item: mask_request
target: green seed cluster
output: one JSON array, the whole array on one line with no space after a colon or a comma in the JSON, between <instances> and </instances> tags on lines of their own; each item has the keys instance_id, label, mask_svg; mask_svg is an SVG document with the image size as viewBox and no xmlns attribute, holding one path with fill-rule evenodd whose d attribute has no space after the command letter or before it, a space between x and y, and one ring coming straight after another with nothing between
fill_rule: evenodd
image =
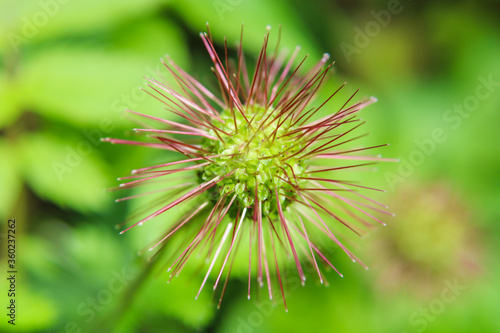
<instances>
[{"instance_id":1,"label":"green seed cluster","mask_svg":"<svg viewBox=\"0 0 500 333\"><path fill-rule=\"evenodd\" d=\"M283 124L276 130L280 120L270 122L278 112L255 105L245 110L246 120L238 110L224 110L220 116L223 121L216 120L212 121L214 126L229 134L218 133L222 140L215 140L205 139L202 148L220 157L210 159L215 162L205 167L199 174L202 181L208 181L218 176L222 177L234 171L232 175L219 182L217 187L213 187L209 193L214 200L227 193L231 197L235 192L240 207L252 207L255 203L255 191L262 204L262 215L273 215L278 214L275 191L277 188L279 195L280 203L284 209L291 201L285 197L296 197L296 188L302 186L305 181L299 178L306 176L307 162L299 158L304 152L294 155L304 147L304 141L297 137L298 133L290 135L285 134L292 132L295 128ZM216 136L214 131L210 129L210 135Z\"/></svg>"}]
</instances>

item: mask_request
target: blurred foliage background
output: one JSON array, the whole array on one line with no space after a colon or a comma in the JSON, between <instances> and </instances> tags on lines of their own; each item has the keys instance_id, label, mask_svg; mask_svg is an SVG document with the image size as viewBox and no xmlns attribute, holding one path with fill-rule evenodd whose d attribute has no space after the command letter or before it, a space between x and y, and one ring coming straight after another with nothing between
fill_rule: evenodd
<instances>
[{"instance_id":1,"label":"blurred foliage background","mask_svg":"<svg viewBox=\"0 0 500 333\"><path fill-rule=\"evenodd\" d=\"M9 217L17 220L17 326L8 325L5 315L7 280L0 278L2 317L0 331L44 332L499 332L500 281L500 141L500 7L498 1L408 1L192 0L97 1L67 0L16 1L0 0L0 199L2 272L6 271L5 233ZM114 226L131 216L134 204L113 203L121 194L104 190L116 186L115 178L165 157L146 149L112 146L98 141L102 136L126 137L134 125L123 113L124 108L154 113L162 108L138 89L146 75L170 81L159 60L165 53L203 82L210 82L209 59L198 35L208 20L217 45L222 48L224 35L232 48L244 21L244 47L250 58L257 57L267 25L272 25L272 35L282 26L282 46L291 49L301 44L303 54L310 53L310 65L328 51L335 62L335 73L323 91L324 97L346 80L351 93L359 87L361 96L376 96L380 101L363 111L371 145L390 142L383 156L400 158L402 163L379 165L377 173L363 174L362 178L389 191L379 197L399 215L358 243L357 251L372 269L366 272L333 249L332 254L345 279L328 272L329 287L320 286L312 277L303 288L291 283L287 295L289 314L280 305L272 306L261 293L262 303L246 300L244 281L232 280L221 309L217 311L209 289L194 301L201 274L186 273L167 286L164 276L158 276L137 251L147 244L144 230L120 236Z\"/></svg>"}]
</instances>

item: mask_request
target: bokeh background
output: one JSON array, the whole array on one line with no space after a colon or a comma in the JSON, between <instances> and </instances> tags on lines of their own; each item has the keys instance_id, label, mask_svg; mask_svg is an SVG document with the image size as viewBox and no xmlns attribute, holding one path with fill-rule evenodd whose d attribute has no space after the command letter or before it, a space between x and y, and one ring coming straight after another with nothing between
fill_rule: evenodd
<instances>
[{"instance_id":1,"label":"bokeh background","mask_svg":"<svg viewBox=\"0 0 500 333\"><path fill-rule=\"evenodd\" d=\"M0 332L437 332L500 332L500 222L500 109L500 4L496 1L415 1L187 0L101 1L63 0L17 1L1 0L0 7L0 213L2 229L0 294L1 308ZM301 55L310 54L309 66L327 51L335 62L335 72L323 92L323 97L347 80L350 93L360 87L360 96L376 96L379 102L363 111L370 145L391 142L381 153L402 161L380 165L377 172L359 175L365 182L388 190L377 198L386 202L397 215L358 243L356 251L372 269L365 271L332 247L331 253L344 278L327 271L330 286L320 286L312 276L304 288L291 283L287 295L289 311L266 300L264 293L247 301L244 281L232 280L221 309L217 310L208 287L197 301L193 300L203 274L184 273L168 285L159 267L152 267L138 251L147 244L147 229L119 236L115 225L130 217L140 203L113 203L120 194L104 190L117 185L116 178L166 157L146 149L115 146L98 141L102 136L127 137L135 124L123 114L124 108L156 113L162 106L138 90L147 75L170 81L159 60L166 54L204 83L213 84L210 63L199 36L208 20L218 48L226 35L232 49L244 22L244 48L250 60L257 56L268 24L274 37L282 26L282 46L291 50L298 44L302 47ZM8 218L17 219L17 326L7 325L6 231Z\"/></svg>"}]
</instances>

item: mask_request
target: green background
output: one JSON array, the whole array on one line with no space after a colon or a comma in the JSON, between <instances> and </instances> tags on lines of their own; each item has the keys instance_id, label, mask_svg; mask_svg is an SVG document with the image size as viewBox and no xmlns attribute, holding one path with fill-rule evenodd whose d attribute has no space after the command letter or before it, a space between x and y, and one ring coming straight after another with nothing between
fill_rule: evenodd
<instances>
[{"instance_id":1,"label":"green background","mask_svg":"<svg viewBox=\"0 0 500 333\"><path fill-rule=\"evenodd\" d=\"M16 218L17 262L16 327L7 324L8 284L3 274L0 279L0 331L44 332L499 332L500 281L500 141L500 7L498 1L338 1L262 0L178 1L170 0L121 1L73 0L12 1L0 0L0 217L2 222L1 269L7 271L6 220ZM272 41L282 25L282 46L291 50L300 44L302 56L309 53L309 67L327 51L335 62L335 71L319 96L324 98L346 80L349 94L360 88L359 96L376 96L379 101L362 112L370 136L362 143L373 145L389 142L391 146L380 151L387 157L401 158L401 163L380 164L376 173L347 174L389 191L376 198L388 203L398 216L387 220L387 228L377 227L371 236L357 242L357 253L372 267L368 272L348 261L337 248L330 249L335 263L346 276L342 279L328 271L329 287L317 284L311 270L305 288L290 282L287 294L289 312L265 299L265 290L248 302L244 280L231 280L221 310L217 310L209 287L194 301L203 272L186 271L167 286L165 275L138 253L154 235L154 229L140 229L119 237L115 225L130 217L145 202L113 203L122 193L105 191L133 169L170 158L147 149L109 145L98 140L103 136L126 138L135 124L123 113L124 108L161 115L161 105L138 91L147 75L171 82L159 59L166 54L204 83L212 83L209 58L198 35L208 21L217 46L222 48L224 35L232 49L244 21L244 48L250 60L257 56L268 24ZM338 104L344 102L348 95L339 96ZM460 289L448 287L458 282Z\"/></svg>"}]
</instances>

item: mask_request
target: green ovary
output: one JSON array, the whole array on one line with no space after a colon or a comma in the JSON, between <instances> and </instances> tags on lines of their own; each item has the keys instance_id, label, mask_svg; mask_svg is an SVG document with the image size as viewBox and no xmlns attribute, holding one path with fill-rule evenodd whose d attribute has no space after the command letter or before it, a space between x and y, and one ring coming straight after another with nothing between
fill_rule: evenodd
<instances>
[{"instance_id":1,"label":"green ovary","mask_svg":"<svg viewBox=\"0 0 500 333\"><path fill-rule=\"evenodd\" d=\"M255 203L255 190L259 201L262 202L262 214L273 216L278 214L275 190L277 188L281 206L283 210L291 201L286 196L294 198L297 192L296 187L302 187L305 181L299 177L306 177L307 161L298 158L306 151L298 152L306 145L301 139L297 138L298 132L291 135L284 135L293 132L296 128L282 124L276 132L276 128L283 119L278 119L271 123L277 112L270 109L266 110L260 106L254 105L245 111L246 120L237 109L223 111L219 117L224 121L214 120L213 125L221 130L218 134L222 140L211 140L206 138L201 147L214 155L222 155L211 159L214 163L207 165L199 174L203 182L211 180L218 176L223 177L234 172L209 190L210 197L215 201L225 194L230 198L237 194L238 206L252 208ZM216 132L210 129L209 134L216 137ZM265 121L265 126L260 125ZM270 113L272 114L266 121Z\"/></svg>"}]
</instances>

